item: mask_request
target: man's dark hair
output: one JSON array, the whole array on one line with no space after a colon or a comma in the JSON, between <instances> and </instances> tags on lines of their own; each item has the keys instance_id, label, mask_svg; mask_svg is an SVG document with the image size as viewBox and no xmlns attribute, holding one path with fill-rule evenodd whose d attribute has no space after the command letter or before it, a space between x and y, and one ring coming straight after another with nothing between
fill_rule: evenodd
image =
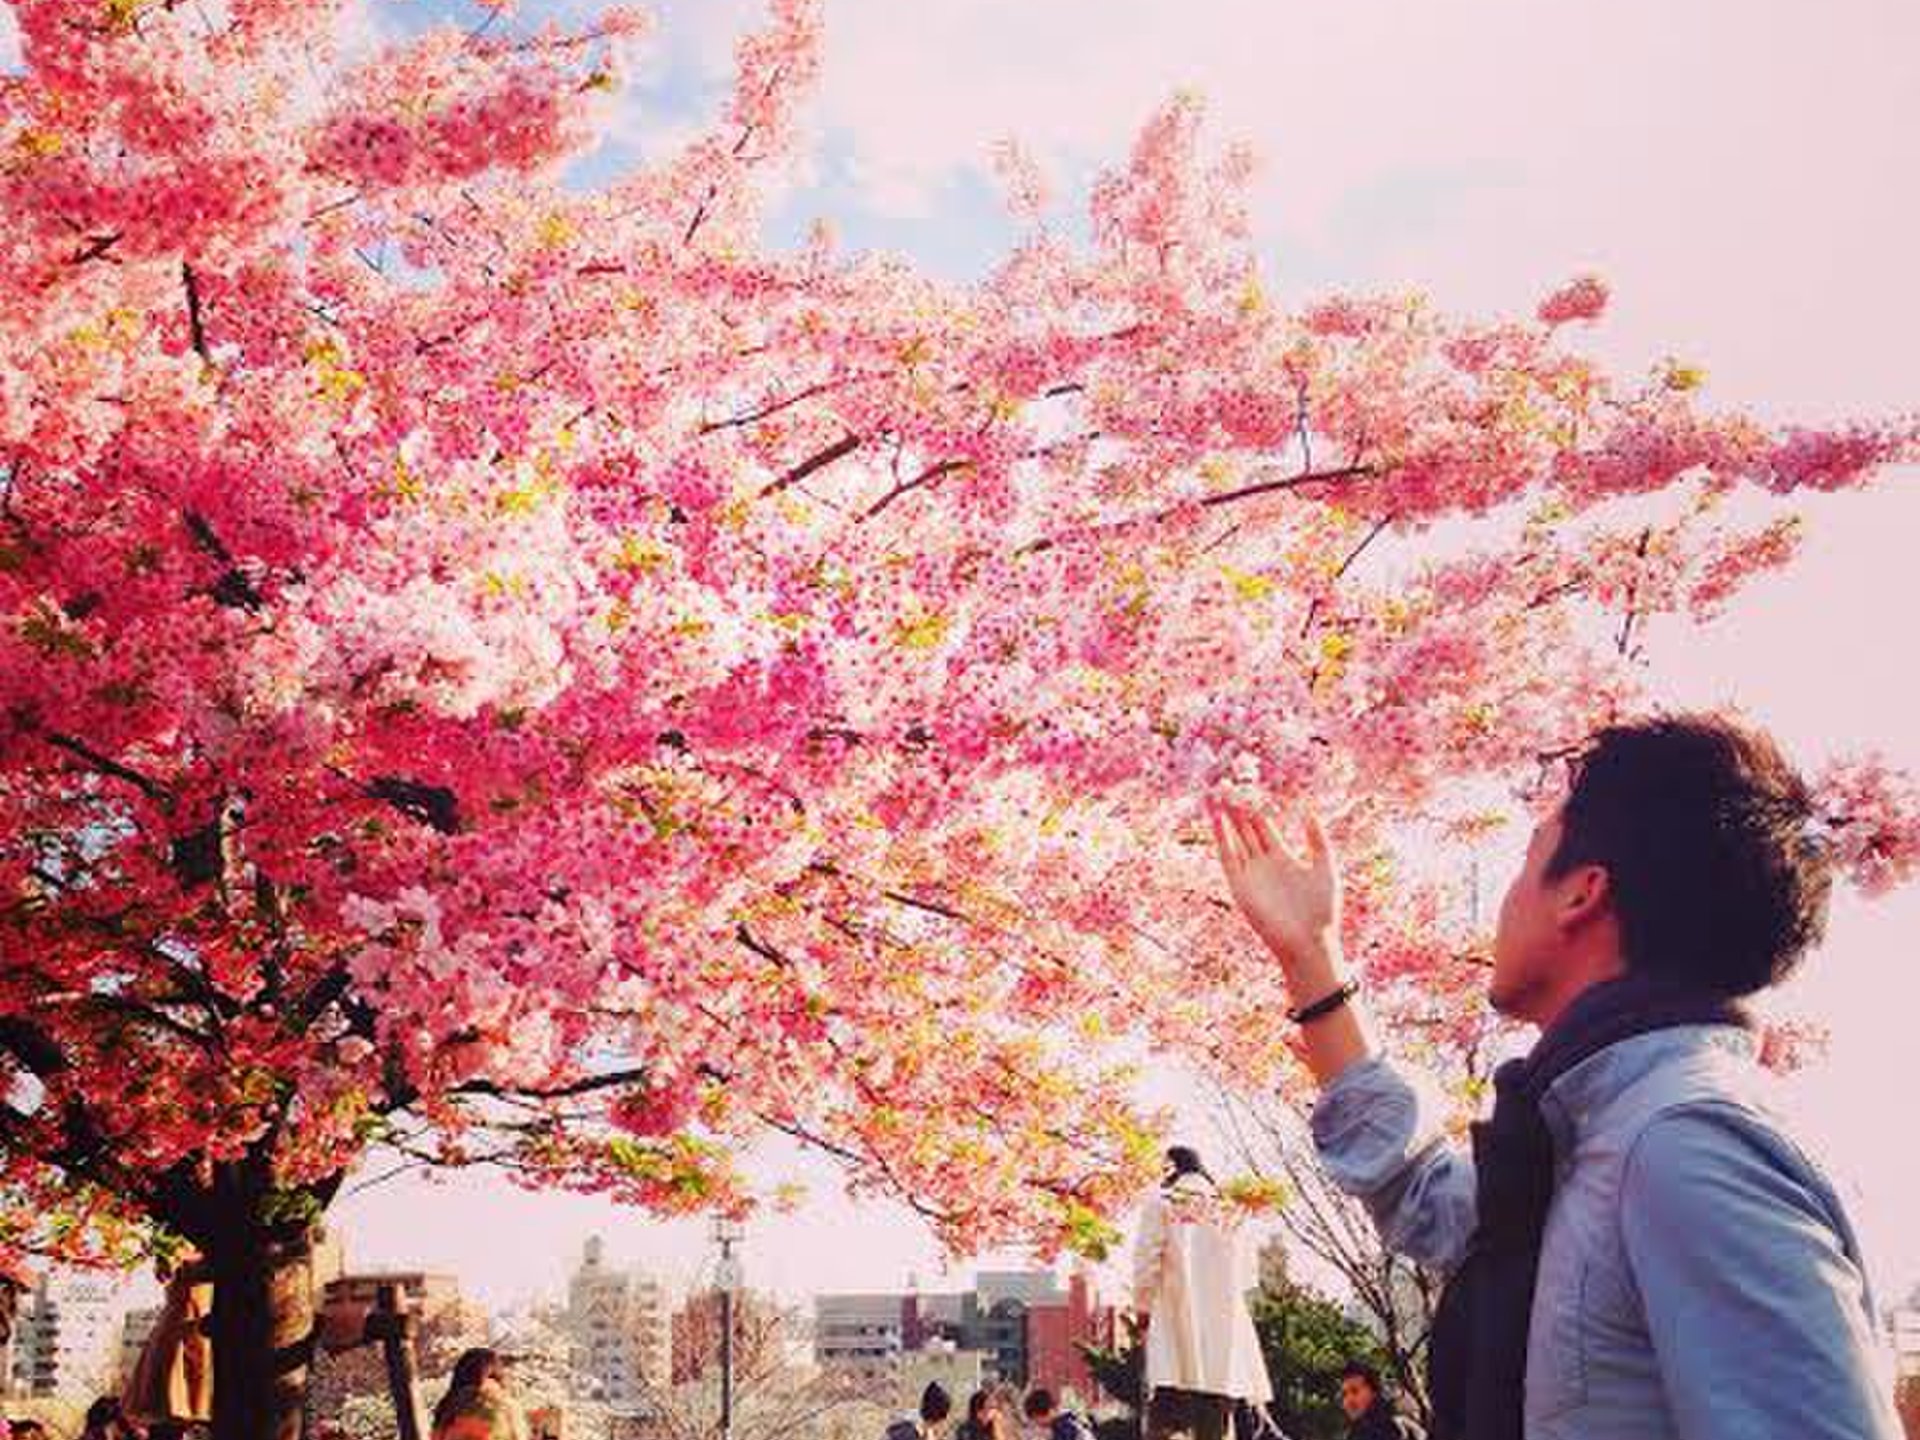
<instances>
[{"instance_id":1,"label":"man's dark hair","mask_svg":"<svg viewBox=\"0 0 1920 1440\"><path fill-rule=\"evenodd\" d=\"M1057 1401L1052 1391L1044 1387L1035 1387L1028 1392L1024 1401L1024 1413L1030 1419L1041 1419L1053 1413L1057 1406Z\"/></svg>"},{"instance_id":2,"label":"man's dark hair","mask_svg":"<svg viewBox=\"0 0 1920 1440\"><path fill-rule=\"evenodd\" d=\"M1672 978L1723 996L1745 995L1781 982L1824 931L1832 862L1810 828L1815 815L1810 789L1768 736L1714 716L1680 716L1605 728L1594 735L1579 758L1561 814L1562 834L1546 873L1552 879L1588 863L1606 869L1626 963L1635 971Z\"/></svg>"},{"instance_id":3,"label":"man's dark hair","mask_svg":"<svg viewBox=\"0 0 1920 1440\"><path fill-rule=\"evenodd\" d=\"M930 1424L938 1423L947 1419L952 1411L952 1399L948 1391L937 1382L930 1382L924 1389L920 1400L919 1411L922 1420Z\"/></svg>"},{"instance_id":4,"label":"man's dark hair","mask_svg":"<svg viewBox=\"0 0 1920 1440\"><path fill-rule=\"evenodd\" d=\"M1379 1371L1370 1363L1357 1359L1350 1359L1344 1365L1341 1371L1341 1379L1357 1378L1367 1383L1376 1396L1384 1394L1384 1388Z\"/></svg>"}]
</instances>

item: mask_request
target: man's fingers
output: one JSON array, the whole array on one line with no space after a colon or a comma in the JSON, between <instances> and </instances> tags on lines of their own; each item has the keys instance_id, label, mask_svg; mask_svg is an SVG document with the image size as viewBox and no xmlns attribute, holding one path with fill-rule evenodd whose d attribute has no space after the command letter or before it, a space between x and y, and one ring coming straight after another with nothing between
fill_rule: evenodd
<instances>
[{"instance_id":1,"label":"man's fingers","mask_svg":"<svg viewBox=\"0 0 1920 1440\"><path fill-rule=\"evenodd\" d=\"M1280 820L1271 809L1263 809L1253 817L1263 836L1264 847L1269 853L1283 857L1290 861L1295 861L1294 847L1283 836Z\"/></svg>"},{"instance_id":2,"label":"man's fingers","mask_svg":"<svg viewBox=\"0 0 1920 1440\"><path fill-rule=\"evenodd\" d=\"M1211 824L1217 849L1222 866L1230 872L1239 868L1244 862L1244 853L1237 836L1217 802L1209 800L1206 807Z\"/></svg>"},{"instance_id":3,"label":"man's fingers","mask_svg":"<svg viewBox=\"0 0 1920 1440\"><path fill-rule=\"evenodd\" d=\"M1258 816L1249 809L1233 803L1228 809L1233 825L1243 847L1250 856L1264 854L1268 848L1267 839Z\"/></svg>"},{"instance_id":4,"label":"man's fingers","mask_svg":"<svg viewBox=\"0 0 1920 1440\"><path fill-rule=\"evenodd\" d=\"M1318 866L1331 867L1332 848L1318 815L1309 810L1304 817L1304 825L1308 857Z\"/></svg>"}]
</instances>

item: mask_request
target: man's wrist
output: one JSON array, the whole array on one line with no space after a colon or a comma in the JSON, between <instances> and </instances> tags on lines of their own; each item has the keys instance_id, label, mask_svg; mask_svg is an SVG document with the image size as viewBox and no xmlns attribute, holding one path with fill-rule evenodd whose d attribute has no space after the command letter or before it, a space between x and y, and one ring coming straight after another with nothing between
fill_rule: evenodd
<instances>
[{"instance_id":1,"label":"man's wrist","mask_svg":"<svg viewBox=\"0 0 1920 1440\"><path fill-rule=\"evenodd\" d=\"M1310 1003L1344 984L1348 978L1343 956L1337 944L1317 944L1305 950L1292 952L1282 957L1282 969L1289 992L1297 1004Z\"/></svg>"}]
</instances>

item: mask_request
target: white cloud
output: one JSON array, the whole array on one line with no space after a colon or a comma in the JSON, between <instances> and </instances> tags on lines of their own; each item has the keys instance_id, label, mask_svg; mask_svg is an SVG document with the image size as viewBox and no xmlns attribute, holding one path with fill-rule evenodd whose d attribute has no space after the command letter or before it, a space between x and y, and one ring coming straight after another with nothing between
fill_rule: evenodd
<instances>
[{"instance_id":1,"label":"white cloud","mask_svg":"<svg viewBox=\"0 0 1920 1440\"><path fill-rule=\"evenodd\" d=\"M1920 171L1920 133L1904 111L1920 85L1920 9L1883 0L1847 0L1815 10L1783 0L1676 7L1647 0L1596 7L1539 6L1524 0L1452 0L1426 5L1307 5L1304 0L1048 0L917 0L913 6L830 0L821 122L851 152L847 169L871 210L921 212L957 172L986 169L991 142L1011 133L1069 177L1122 158L1140 121L1178 89L1205 94L1218 136L1253 141L1265 162L1255 210L1283 283L1427 287L1451 307L1517 309L1577 268L1601 267L1620 295L1615 345L1638 360L1683 337L1700 346L1720 394L1759 401L1788 397L1814 413L1908 404L1912 393L1905 338L1920 327L1920 291L1905 260L1920 208L1903 177Z\"/></svg>"},{"instance_id":2,"label":"white cloud","mask_svg":"<svg viewBox=\"0 0 1920 1440\"><path fill-rule=\"evenodd\" d=\"M17 72L23 69L23 58L17 18L13 5L0 0L0 73Z\"/></svg>"}]
</instances>

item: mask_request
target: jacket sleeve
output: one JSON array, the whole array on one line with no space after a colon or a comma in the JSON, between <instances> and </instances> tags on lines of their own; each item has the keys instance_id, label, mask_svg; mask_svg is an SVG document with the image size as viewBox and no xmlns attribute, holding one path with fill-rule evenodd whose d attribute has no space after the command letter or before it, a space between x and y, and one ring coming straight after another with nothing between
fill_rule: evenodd
<instances>
[{"instance_id":1,"label":"jacket sleeve","mask_svg":"<svg viewBox=\"0 0 1920 1440\"><path fill-rule=\"evenodd\" d=\"M1450 1272L1463 1256L1476 1222L1475 1170L1469 1153L1444 1135L1440 1100L1430 1080L1376 1056L1347 1067L1324 1090L1312 1116L1311 1131L1324 1168L1338 1189L1364 1202L1386 1246L1423 1266Z\"/></svg>"},{"instance_id":2,"label":"jacket sleeve","mask_svg":"<svg viewBox=\"0 0 1920 1440\"><path fill-rule=\"evenodd\" d=\"M1140 1229L1136 1240L1133 1258L1133 1295L1135 1311L1143 1315L1150 1315L1154 1307L1162 1271L1166 1234L1164 1207L1158 1198L1149 1198L1142 1211Z\"/></svg>"},{"instance_id":3,"label":"jacket sleeve","mask_svg":"<svg viewBox=\"0 0 1920 1440\"><path fill-rule=\"evenodd\" d=\"M1623 1239L1678 1434L1689 1440L1897 1440L1902 1431L1892 1404L1892 1373L1879 1337L1865 1274L1829 1193L1731 1112L1690 1109L1659 1115L1636 1139L1622 1179L1620 1215Z\"/></svg>"}]
</instances>

